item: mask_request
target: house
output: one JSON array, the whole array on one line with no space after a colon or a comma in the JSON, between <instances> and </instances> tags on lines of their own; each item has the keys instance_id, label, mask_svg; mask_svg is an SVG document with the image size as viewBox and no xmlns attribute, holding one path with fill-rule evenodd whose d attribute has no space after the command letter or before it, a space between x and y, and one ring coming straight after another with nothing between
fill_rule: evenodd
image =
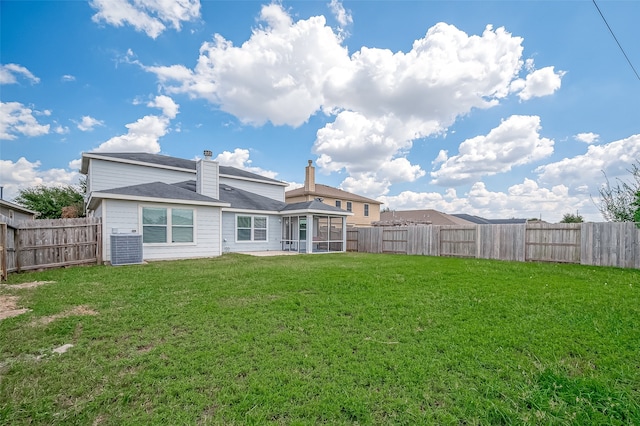
<instances>
[{"instance_id":1,"label":"house","mask_svg":"<svg viewBox=\"0 0 640 426\"><path fill-rule=\"evenodd\" d=\"M382 212L380 216L380 221L373 224L376 226L396 226L419 225L470 225L474 224L473 222L451 215L431 209L425 209L421 210L389 211Z\"/></svg>"},{"instance_id":2,"label":"house","mask_svg":"<svg viewBox=\"0 0 640 426\"><path fill-rule=\"evenodd\" d=\"M354 215L347 218L347 226L371 226L372 223L380 220L380 206L382 202L368 198L329 186L315 183L315 170L310 159L305 170L305 179L304 186L285 193L285 199L287 203L300 202L304 202L319 198L324 203L352 213Z\"/></svg>"},{"instance_id":3,"label":"house","mask_svg":"<svg viewBox=\"0 0 640 426\"><path fill-rule=\"evenodd\" d=\"M36 218L37 212L31 210L17 204L5 200L0 198L0 222L2 222L4 217L8 218L8 219L13 221L32 220Z\"/></svg>"},{"instance_id":4,"label":"house","mask_svg":"<svg viewBox=\"0 0 640 426\"><path fill-rule=\"evenodd\" d=\"M87 216L102 217L103 246L102 250L104 261L111 261L111 235L141 235L144 260L174 259L218 256L226 252L291 251L302 253L341 252L346 249L346 219L353 213L313 200L286 204L284 195L286 183L232 167L222 166L211 159L212 151L204 151L204 158L196 161L148 153L109 153L95 152L83 153L81 172L87 175Z\"/></svg>"},{"instance_id":5,"label":"house","mask_svg":"<svg viewBox=\"0 0 640 426\"><path fill-rule=\"evenodd\" d=\"M453 214L452 216L459 217L457 218L463 219L476 224L523 224L527 223L527 219L516 218L506 219L487 219L477 216L466 214Z\"/></svg>"}]
</instances>

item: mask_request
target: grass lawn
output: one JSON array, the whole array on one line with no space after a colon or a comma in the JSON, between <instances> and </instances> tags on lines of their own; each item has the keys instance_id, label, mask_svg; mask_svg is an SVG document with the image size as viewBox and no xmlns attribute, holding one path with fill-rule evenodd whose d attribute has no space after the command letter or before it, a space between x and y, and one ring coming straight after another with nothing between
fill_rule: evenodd
<instances>
[{"instance_id":1,"label":"grass lawn","mask_svg":"<svg viewBox=\"0 0 640 426\"><path fill-rule=\"evenodd\" d=\"M317 424L640 424L640 271L572 265L519 263L416 256L343 254L255 257L233 254L206 260L164 262L122 267L79 267L10 276L9 284L47 280L56 282L29 289L1 289L0 296L18 296L18 304L33 311L0 321L0 424ZM64 344L75 345L63 354L51 352Z\"/></svg>"}]
</instances>

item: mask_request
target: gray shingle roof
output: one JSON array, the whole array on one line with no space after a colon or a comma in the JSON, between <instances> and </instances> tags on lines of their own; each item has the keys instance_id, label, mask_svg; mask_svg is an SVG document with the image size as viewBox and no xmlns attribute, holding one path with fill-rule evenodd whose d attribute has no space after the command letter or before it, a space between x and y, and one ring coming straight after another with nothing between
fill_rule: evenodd
<instances>
[{"instance_id":1,"label":"gray shingle roof","mask_svg":"<svg viewBox=\"0 0 640 426\"><path fill-rule=\"evenodd\" d=\"M190 170L196 170L196 161L156 154L144 153L140 152L134 153L88 152L90 154L126 160L179 168ZM267 182L283 184L281 181L263 176L244 170L229 166L220 166L220 173L226 175L249 179L259 180Z\"/></svg>"},{"instance_id":2,"label":"gray shingle roof","mask_svg":"<svg viewBox=\"0 0 640 426\"><path fill-rule=\"evenodd\" d=\"M290 198L310 195L316 197L327 197L342 200L357 201L372 204L383 204L382 202L352 193L333 187L315 183L315 191L305 191L305 187L300 187L286 192L284 197Z\"/></svg>"},{"instance_id":3,"label":"gray shingle roof","mask_svg":"<svg viewBox=\"0 0 640 426\"><path fill-rule=\"evenodd\" d=\"M287 204L285 208L282 209L282 211L310 210L325 211L329 212L342 213L348 213L344 210L331 205L326 204L318 200L314 200Z\"/></svg>"},{"instance_id":4,"label":"gray shingle roof","mask_svg":"<svg viewBox=\"0 0 640 426\"><path fill-rule=\"evenodd\" d=\"M453 216L472 222L478 224L522 224L527 222L527 219L512 218L508 219L487 219L477 216L466 214L453 214Z\"/></svg>"},{"instance_id":5,"label":"gray shingle roof","mask_svg":"<svg viewBox=\"0 0 640 426\"><path fill-rule=\"evenodd\" d=\"M193 201L212 202L219 203L219 200L203 195L191 190L175 185L159 182L134 185L101 191L97 191L100 193L154 198Z\"/></svg>"},{"instance_id":6,"label":"gray shingle roof","mask_svg":"<svg viewBox=\"0 0 640 426\"><path fill-rule=\"evenodd\" d=\"M221 184L219 187L219 196L222 201L231 204L231 208L236 208L240 209L264 211L281 211L286 205L285 203L263 196L256 194L227 185Z\"/></svg>"},{"instance_id":7,"label":"gray shingle roof","mask_svg":"<svg viewBox=\"0 0 640 426\"><path fill-rule=\"evenodd\" d=\"M244 210L281 212L305 210L322 211L337 213L346 213L346 211L330 205L325 204L317 200L289 204L247 191L224 184L219 185L219 200L196 193L196 180L189 180L173 184L158 182L128 186L98 192L104 194L109 194L162 199L209 202L219 202L229 204L231 208Z\"/></svg>"},{"instance_id":8,"label":"gray shingle roof","mask_svg":"<svg viewBox=\"0 0 640 426\"><path fill-rule=\"evenodd\" d=\"M390 211L382 212L380 214L380 223L378 224L383 226L387 224L392 225L395 223L403 223L408 224L412 223L421 224L444 225L460 225L471 224L471 222L466 221L466 220L431 209L422 209L420 210Z\"/></svg>"}]
</instances>

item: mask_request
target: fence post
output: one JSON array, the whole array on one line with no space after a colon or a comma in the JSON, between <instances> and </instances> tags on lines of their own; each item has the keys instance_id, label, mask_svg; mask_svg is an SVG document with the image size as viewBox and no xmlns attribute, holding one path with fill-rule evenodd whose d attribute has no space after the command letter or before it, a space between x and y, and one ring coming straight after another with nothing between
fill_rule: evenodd
<instances>
[{"instance_id":1,"label":"fence post","mask_svg":"<svg viewBox=\"0 0 640 426\"><path fill-rule=\"evenodd\" d=\"M99 266L103 263L102 250L102 223L101 219L100 218L96 224L95 223L96 229L96 245L97 243L96 250L96 261Z\"/></svg>"},{"instance_id":2,"label":"fence post","mask_svg":"<svg viewBox=\"0 0 640 426\"><path fill-rule=\"evenodd\" d=\"M21 271L21 260L20 262L21 254L20 233L20 228L17 226L14 233L14 240L15 256L16 272L20 273Z\"/></svg>"},{"instance_id":3,"label":"fence post","mask_svg":"<svg viewBox=\"0 0 640 426\"><path fill-rule=\"evenodd\" d=\"M6 280L8 275L7 268L7 247L8 231L6 223L0 223L0 281Z\"/></svg>"}]
</instances>

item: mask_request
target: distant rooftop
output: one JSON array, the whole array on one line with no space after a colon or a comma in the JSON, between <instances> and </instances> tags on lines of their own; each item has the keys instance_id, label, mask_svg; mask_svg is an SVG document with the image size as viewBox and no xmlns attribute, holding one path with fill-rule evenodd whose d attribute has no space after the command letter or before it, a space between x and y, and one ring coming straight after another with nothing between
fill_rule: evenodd
<instances>
[{"instance_id":1,"label":"distant rooftop","mask_svg":"<svg viewBox=\"0 0 640 426\"><path fill-rule=\"evenodd\" d=\"M480 224L522 224L527 222L527 219L514 218L506 219L487 219L477 216L466 214L453 214L453 216L466 220L473 223Z\"/></svg>"}]
</instances>

